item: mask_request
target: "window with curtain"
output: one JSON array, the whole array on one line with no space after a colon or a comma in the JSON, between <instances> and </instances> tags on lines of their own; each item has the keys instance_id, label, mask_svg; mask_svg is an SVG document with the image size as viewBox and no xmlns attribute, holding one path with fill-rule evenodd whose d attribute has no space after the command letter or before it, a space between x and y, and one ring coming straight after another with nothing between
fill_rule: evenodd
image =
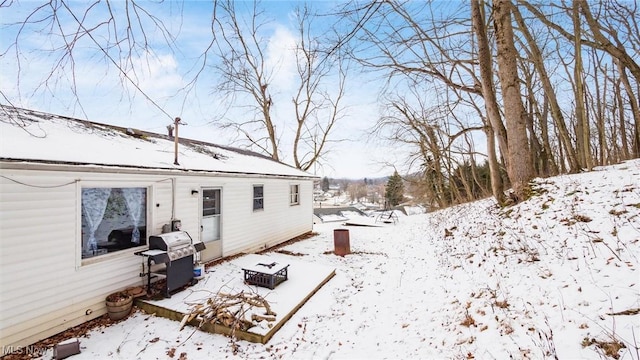
<instances>
[{"instance_id":1,"label":"window with curtain","mask_svg":"<svg viewBox=\"0 0 640 360\"><path fill-rule=\"evenodd\" d=\"M253 211L265 209L264 208L264 189L263 185L254 185L253 188Z\"/></svg>"},{"instance_id":2,"label":"window with curtain","mask_svg":"<svg viewBox=\"0 0 640 360\"><path fill-rule=\"evenodd\" d=\"M299 185L295 184L297 185L290 185L290 205L298 205L299 203Z\"/></svg>"},{"instance_id":3,"label":"window with curtain","mask_svg":"<svg viewBox=\"0 0 640 360\"><path fill-rule=\"evenodd\" d=\"M147 214L147 188L130 187L132 188L82 188L82 215L82 258L89 258L147 244L146 232Z\"/></svg>"}]
</instances>

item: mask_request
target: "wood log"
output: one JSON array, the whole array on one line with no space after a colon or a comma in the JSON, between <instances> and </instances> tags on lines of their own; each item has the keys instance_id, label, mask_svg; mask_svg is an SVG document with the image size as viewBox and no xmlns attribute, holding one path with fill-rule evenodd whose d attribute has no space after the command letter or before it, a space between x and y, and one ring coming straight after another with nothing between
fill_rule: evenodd
<instances>
[{"instance_id":1,"label":"wood log","mask_svg":"<svg viewBox=\"0 0 640 360\"><path fill-rule=\"evenodd\" d=\"M251 318L253 322L254 321L258 321L259 322L264 320L269 321L271 322L276 320L275 316L268 315L266 316L256 314L252 314Z\"/></svg>"}]
</instances>

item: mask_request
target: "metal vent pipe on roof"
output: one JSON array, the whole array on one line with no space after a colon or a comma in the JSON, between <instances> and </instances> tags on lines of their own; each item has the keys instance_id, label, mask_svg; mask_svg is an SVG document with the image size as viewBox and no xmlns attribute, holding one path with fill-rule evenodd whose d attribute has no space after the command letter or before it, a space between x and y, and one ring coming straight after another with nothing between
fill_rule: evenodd
<instances>
[{"instance_id":1,"label":"metal vent pipe on roof","mask_svg":"<svg viewBox=\"0 0 640 360\"><path fill-rule=\"evenodd\" d=\"M178 131L179 124L181 124L181 120L180 117L176 117L174 121L175 130L174 145L174 155L175 153L174 161L174 165L179 165L178 158L178 144L179 140Z\"/></svg>"}]
</instances>

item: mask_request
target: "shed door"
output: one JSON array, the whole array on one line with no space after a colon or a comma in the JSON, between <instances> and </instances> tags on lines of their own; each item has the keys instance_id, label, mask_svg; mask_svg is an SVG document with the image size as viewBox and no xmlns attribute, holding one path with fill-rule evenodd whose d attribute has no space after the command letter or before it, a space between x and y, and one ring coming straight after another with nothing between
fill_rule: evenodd
<instances>
[{"instance_id":1,"label":"shed door","mask_svg":"<svg viewBox=\"0 0 640 360\"><path fill-rule=\"evenodd\" d=\"M207 253L214 258L218 258L222 256L221 231L221 189L203 189L202 194L202 217L201 221L202 241L206 243Z\"/></svg>"}]
</instances>

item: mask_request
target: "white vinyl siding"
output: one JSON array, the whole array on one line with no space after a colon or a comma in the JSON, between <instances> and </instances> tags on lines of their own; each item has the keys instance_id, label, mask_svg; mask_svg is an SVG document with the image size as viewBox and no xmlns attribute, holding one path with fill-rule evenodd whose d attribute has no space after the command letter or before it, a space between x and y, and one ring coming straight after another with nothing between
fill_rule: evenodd
<instances>
[{"instance_id":1,"label":"white vinyl siding","mask_svg":"<svg viewBox=\"0 0 640 360\"><path fill-rule=\"evenodd\" d=\"M38 166L38 170L0 168L0 311L0 346L24 346L104 314L105 310L104 299L109 293L131 286L143 285L143 280L139 276L142 259L132 253L141 247L122 250L115 253L82 260L80 239L81 235L81 188L87 186L127 186L147 188L148 203L147 236L161 233L163 225L171 222L172 218L181 220L183 227L195 241L200 241L201 202L199 194L192 191L206 187L221 188L221 238L224 257L272 246L308 232L312 231L312 202L303 199L311 199L313 179L300 180L300 206L290 206L290 179L258 177L195 175L177 175L170 173L148 174L143 171L111 173L64 171L52 166ZM264 186L264 202L269 205L262 211L254 212L252 186L259 183ZM212 258L205 249L201 254L203 262Z\"/></svg>"},{"instance_id":2,"label":"white vinyl siding","mask_svg":"<svg viewBox=\"0 0 640 360\"><path fill-rule=\"evenodd\" d=\"M134 249L128 249L118 256L107 255L102 261L83 266L81 262L79 198L81 178L112 177L116 182L117 176L101 174L11 170L2 169L0 181L0 231L2 238L0 245L0 320L1 346L12 344L28 344L105 313L104 298L109 292L139 284L140 259L132 254Z\"/></svg>"},{"instance_id":3,"label":"white vinyl siding","mask_svg":"<svg viewBox=\"0 0 640 360\"><path fill-rule=\"evenodd\" d=\"M243 208L238 204L252 204L247 197L243 202L240 193L225 187L223 202L225 204L223 221L225 225L223 236L224 256L228 256L241 252L249 252L267 248L305 233L311 231L313 224L312 220L313 210L311 201L301 202L301 206L289 206L289 194L290 190L288 182L275 179L269 179L264 182L265 195L264 200L267 205L264 211L252 212L250 207ZM311 199L313 184L312 180L300 183L300 195L304 200L304 196Z\"/></svg>"}]
</instances>

